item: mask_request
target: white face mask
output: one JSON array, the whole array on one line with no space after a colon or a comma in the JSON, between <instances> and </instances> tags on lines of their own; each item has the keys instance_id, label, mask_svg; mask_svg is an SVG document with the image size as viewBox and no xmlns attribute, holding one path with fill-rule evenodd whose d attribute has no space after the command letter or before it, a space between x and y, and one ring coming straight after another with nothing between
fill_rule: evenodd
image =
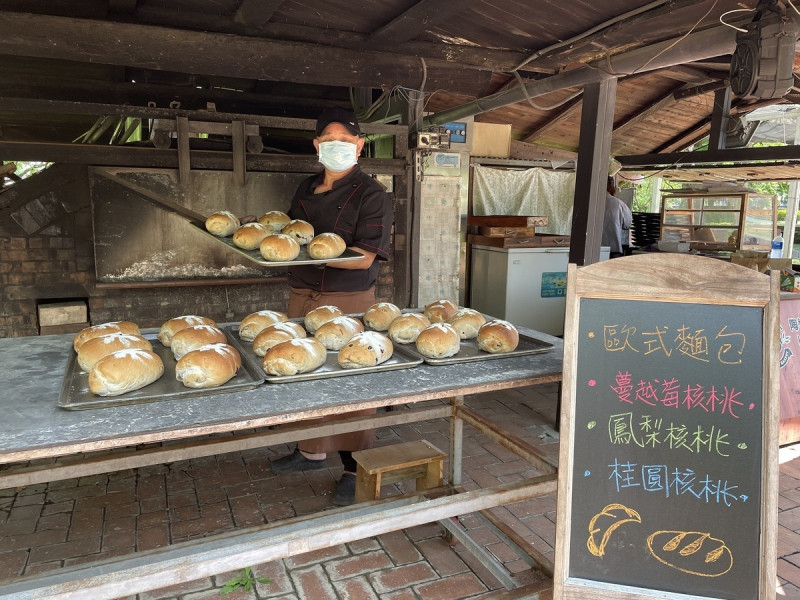
<instances>
[{"instance_id":1,"label":"white face mask","mask_svg":"<svg viewBox=\"0 0 800 600\"><path fill-rule=\"evenodd\" d=\"M340 172L345 171L357 164L357 145L349 142L334 140L319 143L319 155L318 160L327 169L334 172Z\"/></svg>"}]
</instances>

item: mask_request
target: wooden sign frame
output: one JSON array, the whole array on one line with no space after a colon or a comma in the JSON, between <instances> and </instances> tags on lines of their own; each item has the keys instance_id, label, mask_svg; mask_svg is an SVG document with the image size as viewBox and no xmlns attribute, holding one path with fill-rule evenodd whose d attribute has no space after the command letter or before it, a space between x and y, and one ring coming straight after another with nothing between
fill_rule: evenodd
<instances>
[{"instance_id":1,"label":"wooden sign frame","mask_svg":"<svg viewBox=\"0 0 800 600\"><path fill-rule=\"evenodd\" d=\"M627 585L623 576L613 582L571 575L571 560L578 566L587 556L572 553L585 552L588 541L576 548L571 547L578 534L586 531L587 523L574 523L573 512L586 497L573 498L576 432L582 437L587 435L585 425L576 423L576 398L580 398L578 385L586 385L586 372L579 382L579 355L582 305L590 308L592 300L626 300L644 303L678 303L692 305L711 305L697 310L723 310L727 307L739 307L761 310L755 315L748 314L754 322L761 315L761 344L762 377L761 382L762 420L760 465L755 457L753 468L760 471L760 505L750 509L757 517L758 549L753 551L759 558L757 590L759 600L774 600L776 592L777 545L779 410L778 332L780 300L777 272L770 276L716 259L676 254L662 253L627 257L598 263L579 269L573 264L569 264L566 306L558 502L554 580L554 600L622 600L727 598L731 595L697 595L692 592L655 589L641 585ZM675 577L686 577L681 572L673 571ZM649 309L650 305L640 307L637 303L637 310ZM658 312L658 306L652 305L653 312Z\"/></svg>"}]
</instances>

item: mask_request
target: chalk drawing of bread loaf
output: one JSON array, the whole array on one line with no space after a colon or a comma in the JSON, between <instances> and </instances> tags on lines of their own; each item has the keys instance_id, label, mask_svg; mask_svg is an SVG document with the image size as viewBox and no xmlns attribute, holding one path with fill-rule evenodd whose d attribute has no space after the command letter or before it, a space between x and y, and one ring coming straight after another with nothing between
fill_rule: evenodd
<instances>
[{"instance_id":1,"label":"chalk drawing of bread loaf","mask_svg":"<svg viewBox=\"0 0 800 600\"><path fill-rule=\"evenodd\" d=\"M604 507L602 511L594 515L590 521L589 526L589 537L587 541L587 549L595 556L601 557L605 554L606 548L612 535L618 528L627 523L641 523L641 518L638 512L621 504L613 503Z\"/></svg>"},{"instance_id":2,"label":"chalk drawing of bread loaf","mask_svg":"<svg viewBox=\"0 0 800 600\"><path fill-rule=\"evenodd\" d=\"M718 577L728 572L733 567L733 556L730 550L722 540L712 537L709 533L689 531L657 531L648 537L647 544L652 555L661 562L684 573L707 577Z\"/></svg>"}]
</instances>

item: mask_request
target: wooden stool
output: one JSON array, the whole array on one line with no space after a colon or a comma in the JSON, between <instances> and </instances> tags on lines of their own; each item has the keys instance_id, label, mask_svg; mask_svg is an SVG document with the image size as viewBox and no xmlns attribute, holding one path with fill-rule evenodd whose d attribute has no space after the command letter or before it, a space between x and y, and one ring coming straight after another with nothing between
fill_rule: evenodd
<instances>
[{"instance_id":1,"label":"wooden stool","mask_svg":"<svg viewBox=\"0 0 800 600\"><path fill-rule=\"evenodd\" d=\"M443 482L443 461L447 455L425 440L418 440L404 443L353 452L352 456L358 463L355 501L360 502L378 499L380 495L380 488L384 485L415 478L417 491L441 486Z\"/></svg>"}]
</instances>

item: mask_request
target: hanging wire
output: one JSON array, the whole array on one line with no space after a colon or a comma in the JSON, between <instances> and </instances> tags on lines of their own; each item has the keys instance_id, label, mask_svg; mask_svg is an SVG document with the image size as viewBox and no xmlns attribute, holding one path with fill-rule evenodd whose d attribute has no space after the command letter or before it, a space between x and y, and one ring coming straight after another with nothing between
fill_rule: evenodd
<instances>
[{"instance_id":1,"label":"hanging wire","mask_svg":"<svg viewBox=\"0 0 800 600\"><path fill-rule=\"evenodd\" d=\"M737 12L754 12L758 9L752 8L754 9L734 9L726 12L719 16L719 22L723 25L731 28L735 30L740 32L747 33L748 29L741 28L730 24L724 21L724 17L730 14Z\"/></svg>"},{"instance_id":2,"label":"hanging wire","mask_svg":"<svg viewBox=\"0 0 800 600\"><path fill-rule=\"evenodd\" d=\"M518 71L513 71L514 74L529 104L535 109L543 111L550 111L563 105L577 97L583 93L583 89L581 89L562 100L550 106L542 106L534 102L528 91L525 83Z\"/></svg>"}]
</instances>

